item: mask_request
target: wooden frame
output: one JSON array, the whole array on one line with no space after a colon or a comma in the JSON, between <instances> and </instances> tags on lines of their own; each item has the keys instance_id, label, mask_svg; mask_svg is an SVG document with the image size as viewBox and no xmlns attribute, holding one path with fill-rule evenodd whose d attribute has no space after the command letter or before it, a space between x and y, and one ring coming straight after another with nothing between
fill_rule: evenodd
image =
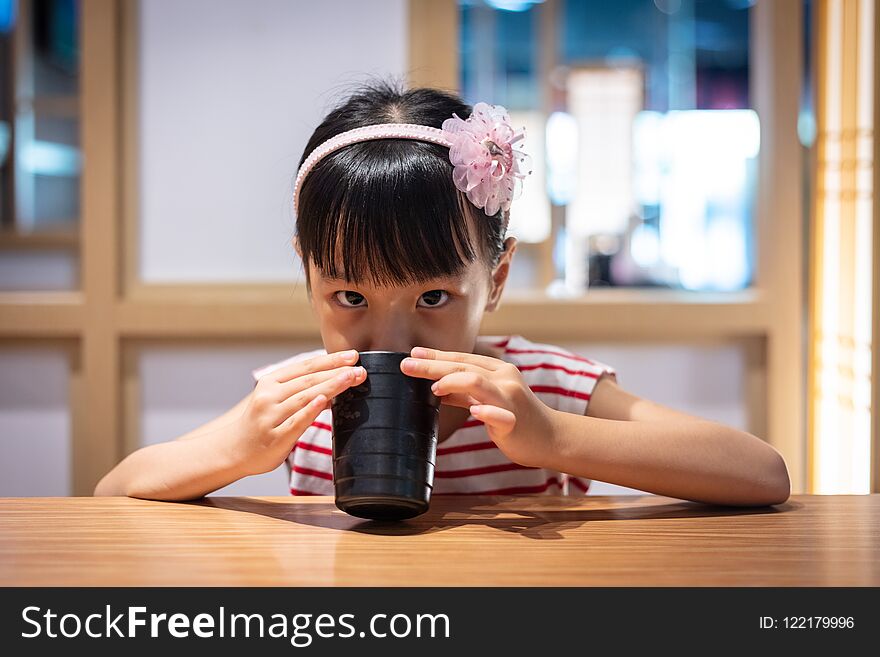
<instances>
[{"instance_id":1,"label":"wooden frame","mask_svg":"<svg viewBox=\"0 0 880 657\"><path fill-rule=\"evenodd\" d=\"M144 340L176 340L194 338L285 340L319 337L302 285L292 296L289 285L147 285L137 275L137 84L136 3L119 0L90 0L82 5L82 122L84 159L81 235L82 289L72 293L0 293L0 338L75 338L79 346L72 379L74 495L90 495L97 480L138 443L133 439L139 402L137 363L129 350ZM756 4L752 20L754 75L754 97L762 119L761 191L757 207L760 229L756 288L729 295L629 290L596 290L576 299L558 300L535 294L507 295L498 311L487 315L482 332L519 332L539 341L739 342L746 344L750 430L780 448L790 467L794 492L804 492L803 384L802 315L803 262L799 250L769 249L767 245L798 243L802 234L799 175L800 150L793 130L780 129L795 124L800 70L800 1ZM457 29L455 0L410 0L410 62L413 82L456 88Z\"/></svg>"},{"instance_id":2,"label":"wooden frame","mask_svg":"<svg viewBox=\"0 0 880 657\"><path fill-rule=\"evenodd\" d=\"M872 456L871 493L880 493L880 203L875 202L873 207L873 277L872 300L872 375L871 379L872 391L872 437L871 442ZM875 201L880 190L880 139L877 135L877 130L880 125L880 47L877 42L880 38L880 11L874 10L874 36L873 123L875 131L873 142L873 188L875 195Z\"/></svg>"},{"instance_id":3,"label":"wooden frame","mask_svg":"<svg viewBox=\"0 0 880 657\"><path fill-rule=\"evenodd\" d=\"M760 178L756 211L758 252L756 278L772 310L768 315L766 355L768 439L785 457L791 477L793 492L812 492L806 488L806 342L803 334L805 281L807 269L802 247L804 240L804 218L801 189L802 151L796 132L803 60L803 7L799 0L756 3L751 12L751 61L758 64L751 69L753 103L761 119Z\"/></svg>"},{"instance_id":4,"label":"wooden frame","mask_svg":"<svg viewBox=\"0 0 880 657\"><path fill-rule=\"evenodd\" d=\"M856 201L867 196L872 202L872 268L870 359L870 472L868 485L871 492L880 492L880 283L880 204L877 199L880 188L880 148L876 129L880 122L880 50L876 44L880 32L880 12L873 10L873 76L867 83L872 85L873 121L870 129L860 123L859 103L863 84L860 53L865 3L858 0L842 0L838 3L822 0L813 3L814 38L816 99L815 108L817 132L815 154L810 170L815 202L810 214L810 256L812 264L809 282L809 366L808 479L810 490L816 490L816 449L820 442L819 412L822 395L821 377L834 367L852 377L856 372L842 360L823 363L823 333L828 327L822 316L827 302L826 291L819 277L824 270L825 244L836 244L836 258L841 260L839 292L856 288L857 275L847 262L846 253L852 254L858 242ZM836 334L826 333L857 347L852 298L841 303ZM839 171L839 188L828 188L825 177L829 171ZM827 218L830 213L824 205L833 198L839 206L832 224ZM861 137L870 137L872 151L868 156L858 143ZM858 173L870 166L872 175L871 182L866 185ZM837 111L829 110L824 99L840 99ZM838 442L837 435L823 438ZM853 406L852 395L846 399ZM836 19L830 16L839 11Z\"/></svg>"}]
</instances>

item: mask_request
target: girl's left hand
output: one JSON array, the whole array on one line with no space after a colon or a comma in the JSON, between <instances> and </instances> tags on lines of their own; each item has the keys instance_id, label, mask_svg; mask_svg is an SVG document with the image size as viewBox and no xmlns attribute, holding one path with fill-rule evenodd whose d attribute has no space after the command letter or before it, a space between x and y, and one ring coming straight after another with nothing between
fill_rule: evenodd
<instances>
[{"instance_id":1,"label":"girl's left hand","mask_svg":"<svg viewBox=\"0 0 880 657\"><path fill-rule=\"evenodd\" d=\"M549 461L553 448L551 443L553 435L551 417L552 409L538 399L525 382L521 373L515 365L492 357L469 353L445 351L415 347L411 352L411 357L401 361L401 370L407 375L435 380L432 388L443 404L467 408L474 417L484 422L490 438L509 459L522 465L541 467Z\"/></svg>"}]
</instances>

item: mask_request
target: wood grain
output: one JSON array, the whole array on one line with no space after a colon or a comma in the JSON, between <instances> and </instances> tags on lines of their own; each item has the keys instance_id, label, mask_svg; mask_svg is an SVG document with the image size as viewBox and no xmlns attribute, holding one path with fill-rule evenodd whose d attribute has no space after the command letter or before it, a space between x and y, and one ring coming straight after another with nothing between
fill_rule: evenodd
<instances>
[{"instance_id":1,"label":"wood grain","mask_svg":"<svg viewBox=\"0 0 880 657\"><path fill-rule=\"evenodd\" d=\"M714 507L657 496L517 497L436 496L425 515L402 523L377 523L348 516L336 508L332 497L207 498L187 503L156 502L126 498L0 498L0 585L139 585L562 586L808 586L880 586L880 495L859 496L793 496L784 506L753 508Z\"/></svg>"}]
</instances>

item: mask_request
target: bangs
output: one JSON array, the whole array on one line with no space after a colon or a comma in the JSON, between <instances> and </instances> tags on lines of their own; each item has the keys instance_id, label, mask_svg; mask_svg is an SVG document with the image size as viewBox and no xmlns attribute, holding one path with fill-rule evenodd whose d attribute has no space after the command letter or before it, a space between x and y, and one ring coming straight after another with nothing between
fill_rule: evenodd
<instances>
[{"instance_id":1,"label":"bangs","mask_svg":"<svg viewBox=\"0 0 880 657\"><path fill-rule=\"evenodd\" d=\"M459 275L478 255L473 244L481 245L486 239L487 228L477 220L473 207L455 187L452 177L453 166L448 161L448 149L434 144L405 139L382 139L353 144L327 156L311 171L301 187L297 228L298 238L307 275L309 258L325 276L356 284L369 282L376 286L396 287L426 282L431 279Z\"/></svg>"}]
</instances>

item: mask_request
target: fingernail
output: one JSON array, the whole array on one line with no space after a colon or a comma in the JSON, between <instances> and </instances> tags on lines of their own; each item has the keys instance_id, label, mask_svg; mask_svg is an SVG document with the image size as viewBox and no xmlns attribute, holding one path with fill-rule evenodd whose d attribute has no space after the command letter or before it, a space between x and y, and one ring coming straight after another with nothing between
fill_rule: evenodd
<instances>
[{"instance_id":1,"label":"fingernail","mask_svg":"<svg viewBox=\"0 0 880 657\"><path fill-rule=\"evenodd\" d=\"M414 360L411 358L406 358L402 360L402 365L404 369L408 369L414 366Z\"/></svg>"},{"instance_id":2,"label":"fingernail","mask_svg":"<svg viewBox=\"0 0 880 657\"><path fill-rule=\"evenodd\" d=\"M352 357L357 356L358 352L357 351L352 349L353 350L347 350L343 352L343 357L347 359Z\"/></svg>"},{"instance_id":3,"label":"fingernail","mask_svg":"<svg viewBox=\"0 0 880 657\"><path fill-rule=\"evenodd\" d=\"M428 350L424 348L420 347L414 347L411 352L411 356L418 358L423 358L428 356Z\"/></svg>"},{"instance_id":4,"label":"fingernail","mask_svg":"<svg viewBox=\"0 0 880 657\"><path fill-rule=\"evenodd\" d=\"M354 369L354 375L355 377L359 377L363 374L365 374L365 368L361 366L359 366Z\"/></svg>"},{"instance_id":5,"label":"fingernail","mask_svg":"<svg viewBox=\"0 0 880 657\"><path fill-rule=\"evenodd\" d=\"M434 382L436 383L432 384L431 389L435 394L439 388L439 387L438 383Z\"/></svg>"}]
</instances>

